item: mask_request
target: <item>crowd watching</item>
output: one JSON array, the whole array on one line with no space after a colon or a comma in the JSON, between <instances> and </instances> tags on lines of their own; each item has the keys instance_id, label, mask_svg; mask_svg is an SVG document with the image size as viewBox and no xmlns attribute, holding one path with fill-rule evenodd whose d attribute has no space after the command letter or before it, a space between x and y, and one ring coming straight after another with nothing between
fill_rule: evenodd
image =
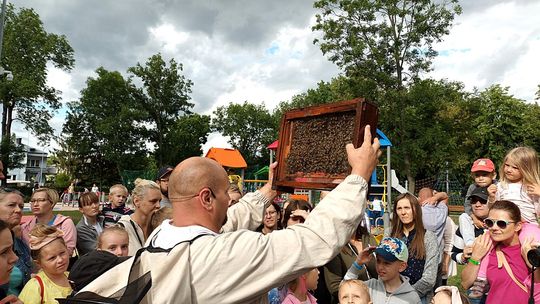
<instances>
[{"instance_id":1,"label":"crowd watching","mask_svg":"<svg viewBox=\"0 0 540 304\"><path fill-rule=\"evenodd\" d=\"M367 126L362 146L356 148L350 144L345 147L351 172L333 191L321 193L321 199L315 206L308 200L299 199L277 200L271 177L278 163L271 164L268 183L254 192L244 193L241 186L229 179L227 170L214 160L201 157L188 158L177 165L160 168L154 180L137 179L131 192L122 184L110 186L107 198L94 183L91 191L76 196L73 183L65 192L69 200L75 200L81 215L76 226L71 218L53 210L60 199L56 189L36 188L29 198L14 189L0 188L0 304L81 303L210 303L364 304L401 303L425 304L512 303L540 303L540 270L528 258L540 245L538 217L540 210L540 170L537 152L530 147L519 147L509 151L497 171L496 166L488 157L473 161L470 171L472 181L463 200L464 212L450 216L448 194L426 187L415 193L403 193L395 196L388 211L391 221L387 236L375 236L366 217L368 182L380 156L378 139L372 139ZM448 278L457 275L457 264L462 271L458 279L460 286L448 286ZM25 201L29 202L29 212L23 217ZM4 178L3 167L0 161L0 178ZM100 195L108 201L100 202Z\"/></svg>"}]
</instances>

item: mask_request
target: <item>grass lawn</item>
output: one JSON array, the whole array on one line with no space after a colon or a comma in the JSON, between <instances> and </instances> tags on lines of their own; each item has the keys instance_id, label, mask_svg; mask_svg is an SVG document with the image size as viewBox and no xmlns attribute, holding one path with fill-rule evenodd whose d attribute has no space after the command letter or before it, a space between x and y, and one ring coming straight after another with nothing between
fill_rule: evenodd
<instances>
[{"instance_id":1,"label":"grass lawn","mask_svg":"<svg viewBox=\"0 0 540 304\"><path fill-rule=\"evenodd\" d=\"M77 210L71 210L69 211L66 210L62 211L53 211L54 214L62 214L62 215L70 217L73 221L75 225L78 223L82 216L82 214ZM23 211L23 215L32 215L32 213L28 211L24 212Z\"/></svg>"}]
</instances>

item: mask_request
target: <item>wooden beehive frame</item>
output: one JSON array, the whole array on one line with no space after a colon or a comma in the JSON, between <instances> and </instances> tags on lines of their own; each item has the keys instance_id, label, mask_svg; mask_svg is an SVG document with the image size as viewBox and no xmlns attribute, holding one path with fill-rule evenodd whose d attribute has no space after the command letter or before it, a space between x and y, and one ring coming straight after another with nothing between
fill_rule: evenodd
<instances>
[{"instance_id":1,"label":"wooden beehive frame","mask_svg":"<svg viewBox=\"0 0 540 304\"><path fill-rule=\"evenodd\" d=\"M354 124L352 138L352 142L356 148L361 145L363 140L364 127L369 124L371 128L372 137L375 138L378 119L378 107L374 104L362 98L357 98L352 100L292 110L287 112L283 115L280 128L278 153L277 156L278 166L274 175L273 184L275 189L286 192L293 192L294 188L330 190L336 187L350 172L340 174L320 172L314 173L292 172L288 172L287 159L294 143L292 142L294 129L299 120L308 120L312 118L320 118L334 114L354 112ZM341 147L341 151L346 155L345 147ZM306 155L311 152L306 150ZM319 144L324 145L324 142Z\"/></svg>"}]
</instances>

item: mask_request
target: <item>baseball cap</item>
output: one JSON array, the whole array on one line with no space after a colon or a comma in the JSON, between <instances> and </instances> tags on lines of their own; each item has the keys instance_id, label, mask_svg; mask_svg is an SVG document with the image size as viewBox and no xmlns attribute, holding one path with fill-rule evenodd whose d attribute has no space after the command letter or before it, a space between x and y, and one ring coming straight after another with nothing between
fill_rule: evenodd
<instances>
[{"instance_id":1,"label":"baseball cap","mask_svg":"<svg viewBox=\"0 0 540 304\"><path fill-rule=\"evenodd\" d=\"M163 167L162 167L159 169L155 180L157 181L158 180L162 178L166 175L173 171L175 169L171 166L167 165Z\"/></svg>"},{"instance_id":2,"label":"baseball cap","mask_svg":"<svg viewBox=\"0 0 540 304\"><path fill-rule=\"evenodd\" d=\"M473 190L473 191L469 196L470 199L472 199L472 197L477 197L485 201L489 200L488 199L488 196L487 187L477 187L477 188Z\"/></svg>"},{"instance_id":3,"label":"baseball cap","mask_svg":"<svg viewBox=\"0 0 540 304\"><path fill-rule=\"evenodd\" d=\"M404 262L408 262L408 250L406 244L398 238L384 237L380 242L375 251L377 255L382 257L385 261L393 262L399 260Z\"/></svg>"},{"instance_id":4,"label":"baseball cap","mask_svg":"<svg viewBox=\"0 0 540 304\"><path fill-rule=\"evenodd\" d=\"M493 162L489 159L485 158L483 158L475 160L471 169L471 172L483 171L490 172L494 172L495 170L495 166Z\"/></svg>"}]
</instances>

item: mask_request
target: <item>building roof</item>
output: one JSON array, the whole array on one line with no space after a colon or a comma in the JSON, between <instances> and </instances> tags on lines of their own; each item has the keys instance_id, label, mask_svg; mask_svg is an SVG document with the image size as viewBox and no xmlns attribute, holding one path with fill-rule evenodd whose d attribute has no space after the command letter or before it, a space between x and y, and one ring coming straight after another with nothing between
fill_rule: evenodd
<instances>
[{"instance_id":1,"label":"building roof","mask_svg":"<svg viewBox=\"0 0 540 304\"><path fill-rule=\"evenodd\" d=\"M211 147L208 151L205 157L210 158L215 160L223 166L233 168L247 168L247 164L243 157L239 151L235 149L223 148L219 148Z\"/></svg>"}]
</instances>

